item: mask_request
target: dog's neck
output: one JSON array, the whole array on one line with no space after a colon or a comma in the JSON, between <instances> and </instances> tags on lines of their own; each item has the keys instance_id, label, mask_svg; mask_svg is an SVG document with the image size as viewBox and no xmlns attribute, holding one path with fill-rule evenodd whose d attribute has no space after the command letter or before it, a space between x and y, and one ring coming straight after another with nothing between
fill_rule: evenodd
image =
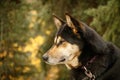
<instances>
[{"instance_id":1,"label":"dog's neck","mask_svg":"<svg viewBox=\"0 0 120 80\"><path fill-rule=\"evenodd\" d=\"M82 63L80 62L78 57L73 58L69 63L65 64L68 69L70 69L71 71L75 71L76 72L77 69L79 71L81 69L82 70L83 69L84 72L83 72L83 75L86 71L88 66L90 65L88 63L91 63L94 62L95 59L96 59L97 56L92 57L90 60L86 63L86 65L84 65L82 64L83 62ZM88 75L84 76L83 78L87 78L88 79ZM79 72L77 75L79 75L79 73L81 74L82 71ZM92 78L94 76L94 74L91 75ZM86 68L85 70L84 68ZM83 67L85 67L83 68ZM87 66L87 67L86 66ZM91 73L91 72L90 72ZM75 75L76 76L76 75Z\"/></svg>"},{"instance_id":2,"label":"dog's neck","mask_svg":"<svg viewBox=\"0 0 120 80\"><path fill-rule=\"evenodd\" d=\"M106 72L109 68L109 66L113 63L109 61L114 61L109 57L112 57L111 53L110 55L104 54L106 55L101 55L95 56L90 59L83 64L83 63L82 61L82 65L77 67L78 68L72 68L71 70L73 74L72 74L75 80L81 80L86 77L89 77L85 74L85 70L81 67L84 66L85 66L89 72L90 71L94 76L95 74L96 79L97 78ZM89 64L86 64L90 62L93 62Z\"/></svg>"},{"instance_id":3,"label":"dog's neck","mask_svg":"<svg viewBox=\"0 0 120 80\"><path fill-rule=\"evenodd\" d=\"M75 57L72 61L66 64L67 68L70 69L71 69L71 71L75 74L71 74L74 76L75 80L81 79L80 80L86 77L86 75L85 75L83 70L82 67L83 66L87 64L89 62L93 62L91 63L90 64L85 67L92 72L96 77L98 77L105 73L109 68L109 65L110 67L112 63L113 64L115 60L114 61L113 54L111 54L115 52L113 52L114 50L110 48L109 52L108 50L105 51L108 51L104 54L100 54L102 55L95 53L89 46L88 49L85 48L79 57ZM111 48L110 44L108 47L110 46Z\"/></svg>"},{"instance_id":4,"label":"dog's neck","mask_svg":"<svg viewBox=\"0 0 120 80\"><path fill-rule=\"evenodd\" d=\"M90 60L93 60L91 59L95 56L93 55L91 55L87 53L83 53L81 54L80 52L80 55L75 57L70 61L65 64L68 69L70 70L74 68L76 69L77 68L87 64ZM81 57L82 57L82 58L81 59Z\"/></svg>"},{"instance_id":5,"label":"dog's neck","mask_svg":"<svg viewBox=\"0 0 120 80\"><path fill-rule=\"evenodd\" d=\"M85 64L81 64L84 62L80 62L78 58L78 57L73 58L72 60L65 64L68 69L70 70L74 68L76 68L87 65L90 63L94 62L94 60L95 60L97 56L92 57L89 61L88 60Z\"/></svg>"}]
</instances>

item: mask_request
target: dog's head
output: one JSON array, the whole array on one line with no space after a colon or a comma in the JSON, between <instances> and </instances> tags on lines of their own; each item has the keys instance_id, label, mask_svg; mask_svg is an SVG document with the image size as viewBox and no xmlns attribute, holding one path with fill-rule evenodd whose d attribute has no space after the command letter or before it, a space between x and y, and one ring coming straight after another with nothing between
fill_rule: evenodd
<instances>
[{"instance_id":1,"label":"dog's head","mask_svg":"<svg viewBox=\"0 0 120 80\"><path fill-rule=\"evenodd\" d=\"M67 13L66 14L66 22L65 22L59 18L54 15L54 20L55 24L57 27L58 31L55 37L53 46L50 49L50 50L43 55L43 58L47 63L55 65L56 64L67 64L65 65L69 68L76 67L79 65L80 65L80 61L79 61L82 56L83 58L83 55L88 55L87 53L89 53L89 55L95 55L103 54L108 53L109 50L105 50L108 48L106 43L104 41L98 33L91 28L82 22L80 22L75 19ZM84 54L81 55L81 53L82 53ZM78 56L79 58L80 56L79 60L78 59Z\"/></svg>"},{"instance_id":2,"label":"dog's head","mask_svg":"<svg viewBox=\"0 0 120 80\"><path fill-rule=\"evenodd\" d=\"M68 14L66 14L66 22L65 22L61 19L57 17L54 14L54 21L56 26L58 30L58 31L55 37L53 46L43 55L43 59L48 63L53 65L60 64L66 64L69 68L69 66L73 66L74 67L79 65L78 58L82 52L82 51L84 44L83 40L82 40L81 36L78 32L82 31L80 30L84 31L84 27L82 27L82 24Z\"/></svg>"}]
</instances>

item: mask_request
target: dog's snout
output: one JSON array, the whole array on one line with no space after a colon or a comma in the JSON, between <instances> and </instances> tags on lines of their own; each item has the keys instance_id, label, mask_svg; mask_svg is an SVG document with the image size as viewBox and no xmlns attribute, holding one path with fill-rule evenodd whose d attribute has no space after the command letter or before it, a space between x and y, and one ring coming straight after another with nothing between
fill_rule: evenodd
<instances>
[{"instance_id":1,"label":"dog's snout","mask_svg":"<svg viewBox=\"0 0 120 80\"><path fill-rule=\"evenodd\" d=\"M48 56L46 55L44 55L42 56L43 60L48 61Z\"/></svg>"}]
</instances>

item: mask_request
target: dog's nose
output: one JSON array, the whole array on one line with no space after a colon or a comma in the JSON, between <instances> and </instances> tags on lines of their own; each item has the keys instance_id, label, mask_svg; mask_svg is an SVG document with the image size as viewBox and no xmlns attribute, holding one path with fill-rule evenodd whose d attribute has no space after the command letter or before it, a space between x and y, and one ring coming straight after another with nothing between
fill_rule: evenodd
<instances>
[{"instance_id":1,"label":"dog's nose","mask_svg":"<svg viewBox=\"0 0 120 80\"><path fill-rule=\"evenodd\" d=\"M43 60L48 61L48 56L46 55L44 55L42 56Z\"/></svg>"}]
</instances>

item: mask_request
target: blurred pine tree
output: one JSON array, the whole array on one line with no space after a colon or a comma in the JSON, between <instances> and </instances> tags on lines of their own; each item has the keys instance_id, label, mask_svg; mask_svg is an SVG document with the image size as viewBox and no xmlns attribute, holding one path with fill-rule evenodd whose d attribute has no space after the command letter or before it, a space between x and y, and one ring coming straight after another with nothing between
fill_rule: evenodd
<instances>
[{"instance_id":1,"label":"blurred pine tree","mask_svg":"<svg viewBox=\"0 0 120 80\"><path fill-rule=\"evenodd\" d=\"M119 23L120 19L120 1L118 0L109 0L106 5L99 5L98 8L94 8L86 10L85 13L88 14L88 15L93 17L93 20L90 25L93 26L94 26L95 29L102 35L105 40L111 41L116 44L116 45L120 47L120 41L119 43L120 37L120 29L119 25L120 27L120 21Z\"/></svg>"}]
</instances>

